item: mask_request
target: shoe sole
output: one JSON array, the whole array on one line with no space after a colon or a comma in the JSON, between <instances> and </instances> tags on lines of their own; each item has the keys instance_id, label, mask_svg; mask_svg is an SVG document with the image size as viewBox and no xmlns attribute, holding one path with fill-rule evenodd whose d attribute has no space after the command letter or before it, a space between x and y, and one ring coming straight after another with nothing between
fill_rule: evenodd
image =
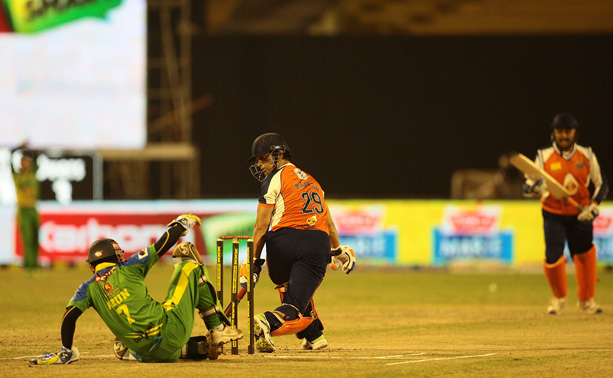
<instances>
[{"instance_id":1,"label":"shoe sole","mask_svg":"<svg viewBox=\"0 0 613 378\"><path fill-rule=\"evenodd\" d=\"M312 346L312 350L319 350L324 349L328 347L328 344L326 343L324 344L319 346L315 345Z\"/></svg>"},{"instance_id":2,"label":"shoe sole","mask_svg":"<svg viewBox=\"0 0 613 378\"><path fill-rule=\"evenodd\" d=\"M303 350L313 351L314 350L319 350L327 348L327 345L323 346L317 347L316 348L310 347L303 347Z\"/></svg>"},{"instance_id":3,"label":"shoe sole","mask_svg":"<svg viewBox=\"0 0 613 378\"><path fill-rule=\"evenodd\" d=\"M594 311L586 310L584 310L587 314L592 315L598 314L602 313L602 309L598 309Z\"/></svg>"},{"instance_id":4,"label":"shoe sole","mask_svg":"<svg viewBox=\"0 0 613 378\"><path fill-rule=\"evenodd\" d=\"M319 344L317 343L314 344L309 342L307 343L309 344L303 345L303 350L318 350L323 349L328 347L328 343L327 342Z\"/></svg>"},{"instance_id":5,"label":"shoe sole","mask_svg":"<svg viewBox=\"0 0 613 378\"><path fill-rule=\"evenodd\" d=\"M264 353L273 353L276 349L272 341L267 339L263 330L262 327L266 327L266 325L262 325L262 320L255 316L254 333L257 339L256 342L256 347L259 352Z\"/></svg>"},{"instance_id":6,"label":"shoe sole","mask_svg":"<svg viewBox=\"0 0 613 378\"><path fill-rule=\"evenodd\" d=\"M556 315L560 314L563 310L565 306L564 307L564 302L559 305L561 306L549 306L547 310L547 313L551 315Z\"/></svg>"},{"instance_id":7,"label":"shoe sole","mask_svg":"<svg viewBox=\"0 0 613 378\"><path fill-rule=\"evenodd\" d=\"M601 307L597 304L592 301L585 302L591 304L585 307L582 304L582 302L578 303L578 307L583 311L588 314L591 315L599 314L603 312Z\"/></svg>"},{"instance_id":8,"label":"shoe sole","mask_svg":"<svg viewBox=\"0 0 613 378\"><path fill-rule=\"evenodd\" d=\"M263 338L259 338L256 342L256 347L259 353L271 353L275 351L277 349L273 346L271 346L269 342Z\"/></svg>"}]
</instances>

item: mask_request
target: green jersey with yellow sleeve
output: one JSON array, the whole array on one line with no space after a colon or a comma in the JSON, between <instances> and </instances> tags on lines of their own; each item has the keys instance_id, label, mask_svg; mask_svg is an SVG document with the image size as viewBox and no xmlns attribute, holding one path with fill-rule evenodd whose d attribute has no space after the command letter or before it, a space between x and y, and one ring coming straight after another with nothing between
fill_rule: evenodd
<instances>
[{"instance_id":1,"label":"green jersey with yellow sleeve","mask_svg":"<svg viewBox=\"0 0 613 378\"><path fill-rule=\"evenodd\" d=\"M67 307L75 306L83 312L90 307L94 308L109 328L133 353L146 353L157 347L162 337L163 327L167 318L165 306L151 297L145 285L144 279L151 268L160 258L152 245L123 262L117 263L101 263L97 265L94 276L80 285Z\"/></svg>"}]
</instances>

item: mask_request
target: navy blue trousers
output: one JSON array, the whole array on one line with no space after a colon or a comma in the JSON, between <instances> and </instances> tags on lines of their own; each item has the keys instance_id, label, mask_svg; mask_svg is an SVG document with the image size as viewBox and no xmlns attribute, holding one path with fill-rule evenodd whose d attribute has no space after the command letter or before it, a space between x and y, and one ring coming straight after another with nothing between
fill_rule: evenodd
<instances>
[{"instance_id":1,"label":"navy blue trousers","mask_svg":"<svg viewBox=\"0 0 613 378\"><path fill-rule=\"evenodd\" d=\"M546 261L549 265L555 263L563 254L565 243L567 240L571 256L587 252L592 247L593 239L593 227L592 222L578 221L576 215L570 215L572 216L553 214L544 210L542 211L544 222L544 231L546 247Z\"/></svg>"},{"instance_id":2,"label":"navy blue trousers","mask_svg":"<svg viewBox=\"0 0 613 378\"><path fill-rule=\"evenodd\" d=\"M269 275L273 283L280 285L287 283L287 289L284 296L283 302L296 307L304 316L310 316L312 310L311 301L314 293L324 278L327 265L330 260L330 244L329 235L322 231L316 230L303 230L284 228L273 232L269 230L266 235L266 255ZM296 335L300 338L306 338L311 341L322 335L323 327L322 322L317 319L308 327ZM286 320L296 319L297 315L291 306L281 306L275 310L286 314ZM279 320L268 311L266 315L273 331L281 326Z\"/></svg>"}]
</instances>

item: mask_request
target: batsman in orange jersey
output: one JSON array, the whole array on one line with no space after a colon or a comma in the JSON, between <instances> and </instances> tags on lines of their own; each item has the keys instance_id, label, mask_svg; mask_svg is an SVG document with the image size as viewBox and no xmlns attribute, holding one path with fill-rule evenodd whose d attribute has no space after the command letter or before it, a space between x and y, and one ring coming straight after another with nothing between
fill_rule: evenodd
<instances>
[{"instance_id":1,"label":"batsman in orange jersey","mask_svg":"<svg viewBox=\"0 0 613 378\"><path fill-rule=\"evenodd\" d=\"M548 314L559 314L565 306L567 293L566 259L563 253L566 241L574 263L578 292L579 308L589 314L597 314L602 312L601 307L594 301L597 269L597 254L593 239L593 221L599 214L599 205L606 196L608 191L607 179L602 175L597 158L591 148L577 144L578 122L572 114L560 113L554 117L551 127L552 146L538 150L535 163L543 169L564 186L570 197L575 200L579 207L574 206L564 199L558 199L550 195L542 179L532 180L527 178L523 188L524 196L541 198L546 248L545 252L544 273L554 296L547 309Z\"/></svg>"},{"instance_id":2,"label":"batsman in orange jersey","mask_svg":"<svg viewBox=\"0 0 613 378\"><path fill-rule=\"evenodd\" d=\"M258 278L264 261L260 257L265 244L269 276L279 292L282 304L272 311L267 311L255 317L256 346L259 352L273 352L275 348L272 337L293 334L302 340L302 348L306 350L324 349L328 344L323 334L324 327L314 307L313 296L323 279L328 265L334 270L342 269L347 275L355 267L355 254L349 246L341 246L337 231L324 197L324 191L316 179L293 164L291 151L288 144L280 134L266 133L256 138L252 146L252 156L247 160L252 174L262 184L253 236L254 246L254 281Z\"/></svg>"}]
</instances>

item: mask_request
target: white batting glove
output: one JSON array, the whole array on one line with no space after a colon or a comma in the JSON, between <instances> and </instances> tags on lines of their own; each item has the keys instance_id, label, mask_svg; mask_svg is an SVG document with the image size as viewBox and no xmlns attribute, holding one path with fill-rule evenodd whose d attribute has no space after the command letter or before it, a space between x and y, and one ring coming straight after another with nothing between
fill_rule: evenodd
<instances>
[{"instance_id":1,"label":"white batting glove","mask_svg":"<svg viewBox=\"0 0 613 378\"><path fill-rule=\"evenodd\" d=\"M584 207L577 217L578 221L593 221L599 214L599 209L597 204L593 202L588 206Z\"/></svg>"},{"instance_id":2,"label":"white batting glove","mask_svg":"<svg viewBox=\"0 0 613 378\"><path fill-rule=\"evenodd\" d=\"M73 345L71 349L66 348L62 346L60 353L45 353L39 357L30 360L30 363L36 365L62 364L68 364L80 360L80 354L77 348Z\"/></svg>"},{"instance_id":3,"label":"white batting glove","mask_svg":"<svg viewBox=\"0 0 613 378\"><path fill-rule=\"evenodd\" d=\"M167 225L167 228L177 224L181 225L185 229L181 236L185 236L191 228L196 225L200 226L202 224L200 218L191 213L181 215Z\"/></svg>"},{"instance_id":4,"label":"white batting glove","mask_svg":"<svg viewBox=\"0 0 613 378\"><path fill-rule=\"evenodd\" d=\"M523 185L522 190L524 196L529 197L540 197L547 191L547 187L545 183L541 177L535 180L527 179Z\"/></svg>"},{"instance_id":5,"label":"white batting glove","mask_svg":"<svg viewBox=\"0 0 613 378\"><path fill-rule=\"evenodd\" d=\"M342 269L347 275L354 269L356 261L355 254L353 250L349 246L345 245L331 250L332 259L330 265L331 269L335 270Z\"/></svg>"}]
</instances>

